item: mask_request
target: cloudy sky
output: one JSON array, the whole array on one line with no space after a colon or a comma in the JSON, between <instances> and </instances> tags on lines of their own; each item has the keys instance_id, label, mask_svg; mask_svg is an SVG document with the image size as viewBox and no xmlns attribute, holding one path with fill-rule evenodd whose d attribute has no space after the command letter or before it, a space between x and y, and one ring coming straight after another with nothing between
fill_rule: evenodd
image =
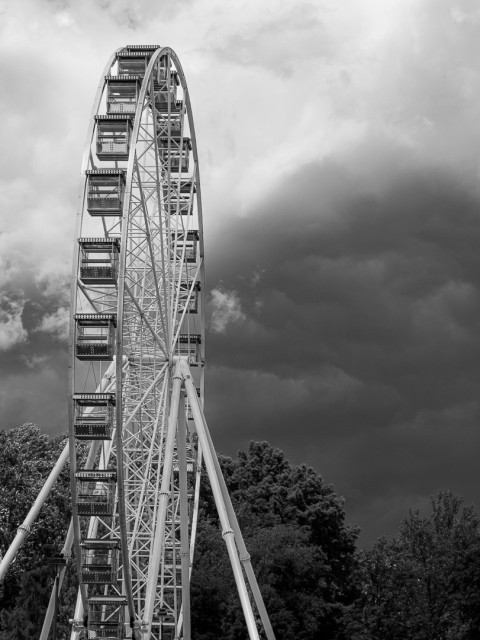
<instances>
[{"instance_id":1,"label":"cloudy sky","mask_svg":"<svg viewBox=\"0 0 480 640\"><path fill-rule=\"evenodd\" d=\"M97 82L110 52L125 44L151 43L172 46L180 56L190 88L200 153L207 256L208 332L207 415L218 450L231 455L253 438L281 447L293 462L310 464L345 497L349 521L362 525L362 543L393 532L409 507L426 509L430 495L449 487L480 508L478 457L480 452L480 11L475 0L235 0L0 0L0 57L2 144L0 183L0 427L9 428L30 420L52 434L66 431L66 325L74 217L83 144Z\"/></svg>"}]
</instances>

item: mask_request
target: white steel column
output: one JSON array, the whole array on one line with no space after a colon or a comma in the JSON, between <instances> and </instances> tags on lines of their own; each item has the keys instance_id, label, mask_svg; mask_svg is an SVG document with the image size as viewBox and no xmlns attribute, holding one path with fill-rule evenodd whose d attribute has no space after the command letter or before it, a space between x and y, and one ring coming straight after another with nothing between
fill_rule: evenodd
<instances>
[{"instance_id":1,"label":"white steel column","mask_svg":"<svg viewBox=\"0 0 480 640\"><path fill-rule=\"evenodd\" d=\"M179 410L177 448L179 471L180 516L180 530L181 546L180 550L182 583L182 598L183 640L191 640L190 592L190 558L188 532L188 505L187 482L186 436L186 432L187 428L185 414L185 396L182 392Z\"/></svg>"},{"instance_id":2,"label":"white steel column","mask_svg":"<svg viewBox=\"0 0 480 640\"><path fill-rule=\"evenodd\" d=\"M198 436L203 452L205 463L222 529L222 535L226 544L248 631L250 640L260 640L253 612L236 547L234 532L231 528L226 506L216 472L214 461L216 453L211 447L204 427L203 414L199 404L195 387L192 381L188 365L182 361L182 369L184 381Z\"/></svg>"},{"instance_id":3,"label":"white steel column","mask_svg":"<svg viewBox=\"0 0 480 640\"><path fill-rule=\"evenodd\" d=\"M172 475L173 459L180 394L181 383L180 368L180 362L176 361L173 379L171 401L165 446L161 487L158 502L157 518L154 531L154 542L148 569L147 586L145 601L144 618L142 622L142 630L146 638L150 638L160 563L164 550L165 525L168 502L170 495L170 488Z\"/></svg>"},{"instance_id":4,"label":"white steel column","mask_svg":"<svg viewBox=\"0 0 480 640\"><path fill-rule=\"evenodd\" d=\"M69 443L67 442L54 467L37 497L34 503L22 524L18 527L16 535L0 564L0 580L3 579L11 563L14 559L19 549L30 532L30 529L36 518L41 508L47 499L51 490L69 457Z\"/></svg>"},{"instance_id":5,"label":"white steel column","mask_svg":"<svg viewBox=\"0 0 480 640\"><path fill-rule=\"evenodd\" d=\"M255 601L268 640L276 640L269 618L251 562L251 558L246 547L231 500L220 465L215 455L214 461L218 479L226 505L227 510L235 535L236 542L239 550L240 559L244 567ZM210 446L213 450L213 442L205 419L203 415L204 426Z\"/></svg>"},{"instance_id":6,"label":"white steel column","mask_svg":"<svg viewBox=\"0 0 480 640\"><path fill-rule=\"evenodd\" d=\"M47 640L50 631L51 623L53 619L55 599L55 586L52 590L46 614L44 620L41 633L39 640ZM71 548L73 541L73 524L71 519L64 545L60 553L60 554L66 557L70 557ZM66 565L60 571L58 581L58 591L60 592L66 570Z\"/></svg>"}]
</instances>

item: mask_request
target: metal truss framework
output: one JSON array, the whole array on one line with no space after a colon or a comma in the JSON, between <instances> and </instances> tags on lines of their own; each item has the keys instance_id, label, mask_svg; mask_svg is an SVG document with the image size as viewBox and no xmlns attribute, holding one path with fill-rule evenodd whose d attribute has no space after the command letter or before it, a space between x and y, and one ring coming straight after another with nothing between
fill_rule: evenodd
<instances>
[{"instance_id":1,"label":"metal truss framework","mask_svg":"<svg viewBox=\"0 0 480 640\"><path fill-rule=\"evenodd\" d=\"M72 496L72 520L62 552L68 556L74 548L80 583L71 638L151 638L157 640L191 640L189 588L197 524L201 468L205 467L213 492L250 639L260 639L252 604L255 604L268 640L275 639L222 475L203 412L204 362L204 257L200 184L196 141L187 85L179 60L170 48L134 45L117 50L108 62L96 94L84 156L74 247L70 335L70 427L69 444ZM68 454L64 451L44 490L25 521L0 571L12 560ZM47 639L54 612L53 592L40 640Z\"/></svg>"},{"instance_id":2,"label":"metal truss framework","mask_svg":"<svg viewBox=\"0 0 480 640\"><path fill-rule=\"evenodd\" d=\"M183 450L187 467L185 506L181 501L179 481L179 452L175 443L167 502L162 487L167 446L166 433L172 383L172 362L185 348L195 366L196 384L203 394L204 335L203 322L203 243L200 190L194 131L186 83L178 60L172 50L153 47L125 47L110 62L94 111L94 126L87 144L85 176L77 230L77 258L73 276L72 305L76 312L72 319L72 393L75 400L103 375L103 362L110 354L115 361L115 411L110 417L111 437L103 441L92 467L105 476L87 472L71 461L73 519L79 575L86 574L82 547L95 541L119 540L118 575L107 584L92 585L83 580L75 618L77 628L87 623L88 632L100 637L109 623L121 629L124 618L133 629L141 626L148 596L152 601L153 612L149 627L154 637L177 638L183 616L179 548L182 510L199 511L194 437L185 435ZM151 563L158 509L165 503L161 536L165 543L160 579L152 581ZM71 450L75 451L77 420L83 421L88 408L79 416L74 401L71 407ZM104 247L98 241L103 229L103 239L116 239L120 248L118 258L113 251L95 258ZM109 191L104 183L120 169L125 184ZM118 202L122 215L101 215ZM194 520L188 524L193 556ZM93 515L86 523L85 494ZM98 494L110 505L95 506ZM82 358L90 363L77 362L83 346Z\"/></svg>"}]
</instances>

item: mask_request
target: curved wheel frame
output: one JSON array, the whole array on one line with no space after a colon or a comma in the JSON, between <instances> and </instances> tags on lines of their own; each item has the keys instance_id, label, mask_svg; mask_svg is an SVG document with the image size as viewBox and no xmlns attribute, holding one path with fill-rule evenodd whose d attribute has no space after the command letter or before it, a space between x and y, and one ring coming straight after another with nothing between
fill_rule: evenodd
<instances>
[{"instance_id":1,"label":"curved wheel frame","mask_svg":"<svg viewBox=\"0 0 480 640\"><path fill-rule=\"evenodd\" d=\"M130 624L138 626L142 619L161 488L165 445L175 356L184 356L191 362L195 385L203 400L204 326L204 254L198 157L188 87L178 58L170 48L128 47L119 50L109 59L97 91L85 149L75 239L75 255L72 276L72 316L70 330L70 436L72 503L76 553L79 575L85 570L82 540L118 540L121 546L118 581L93 587L81 581L82 608L87 613L92 593L126 597ZM156 629L162 624L178 630L183 619L179 588L180 520L185 521L185 504L182 508L180 474L185 475L191 505L189 555L193 553L199 480L199 468L193 428L178 434L181 451L174 445L168 512L165 517L162 571L155 593ZM112 182L118 176L118 197L124 180L122 216L93 214L90 208L93 182L102 182L102 175ZM80 438L90 445L88 457L82 468L77 456L79 425L106 422L111 414L110 438L95 439ZM111 491L112 513L85 514L85 495L92 501L105 498L107 489ZM118 73L121 65L134 67L143 58L146 67L142 81L130 74ZM93 471L112 469L114 461L116 477L105 482L94 481ZM96 350L105 355L110 347L114 362L91 355ZM189 403L181 396L188 423ZM88 484L93 488L90 495L79 486ZM125 137L129 156L120 148ZM115 413L106 411L115 403Z\"/></svg>"}]
</instances>

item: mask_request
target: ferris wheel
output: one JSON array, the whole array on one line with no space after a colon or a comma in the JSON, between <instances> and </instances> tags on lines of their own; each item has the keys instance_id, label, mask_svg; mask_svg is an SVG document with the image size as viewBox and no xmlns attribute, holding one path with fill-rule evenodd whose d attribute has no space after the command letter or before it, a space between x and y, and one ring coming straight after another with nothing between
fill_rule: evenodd
<instances>
[{"instance_id":1,"label":"ferris wheel","mask_svg":"<svg viewBox=\"0 0 480 640\"><path fill-rule=\"evenodd\" d=\"M97 90L84 153L74 245L71 298L69 382L69 441L0 564L0 581L11 564L66 461L70 458L72 518L61 555L69 557L74 546L80 588L72 621L72 639L129 638L163 640L191 640L189 585L193 563L202 467L207 471L250 639L259 640L259 624L269 640L275 638L226 487L203 412L205 351L204 251L200 181L194 125L187 84L177 55L168 47L132 45L118 49L108 61ZM65 573L64 565L56 579L40 638L46 640L56 611L57 595Z\"/></svg>"},{"instance_id":2,"label":"ferris wheel","mask_svg":"<svg viewBox=\"0 0 480 640\"><path fill-rule=\"evenodd\" d=\"M201 199L195 135L186 82L178 59L172 50L153 46L130 46L118 50L108 63L96 94L84 157L75 239L72 285L70 344L70 438L73 526L81 593L74 621L77 629L86 628L92 637L123 637L125 624L167 640L175 638L184 624L189 592L181 585L189 582L198 507L201 448L195 431L190 403L184 394L172 393L174 379L180 381L180 366L185 363L200 403L203 397L204 345L204 273ZM88 459L80 462L77 443L89 443Z\"/></svg>"},{"instance_id":3,"label":"ferris wheel","mask_svg":"<svg viewBox=\"0 0 480 640\"><path fill-rule=\"evenodd\" d=\"M74 546L80 586L72 622L72 638L129 638L163 640L191 640L189 585L193 563L202 467L206 472L212 489L250 640L259 640L259 624L269 640L275 639L221 471L203 411L205 354L204 250L200 180L194 124L187 85L178 57L169 47L133 45L116 50L107 63L96 93L83 159L72 272L69 379L70 391L69 437L72 501L72 520L63 551L66 556ZM0 567L0 577L13 558L49 489L45 490L35 504ZM53 592L40 640L46 640L55 609ZM69 454L64 450L49 480L51 486Z\"/></svg>"}]
</instances>

